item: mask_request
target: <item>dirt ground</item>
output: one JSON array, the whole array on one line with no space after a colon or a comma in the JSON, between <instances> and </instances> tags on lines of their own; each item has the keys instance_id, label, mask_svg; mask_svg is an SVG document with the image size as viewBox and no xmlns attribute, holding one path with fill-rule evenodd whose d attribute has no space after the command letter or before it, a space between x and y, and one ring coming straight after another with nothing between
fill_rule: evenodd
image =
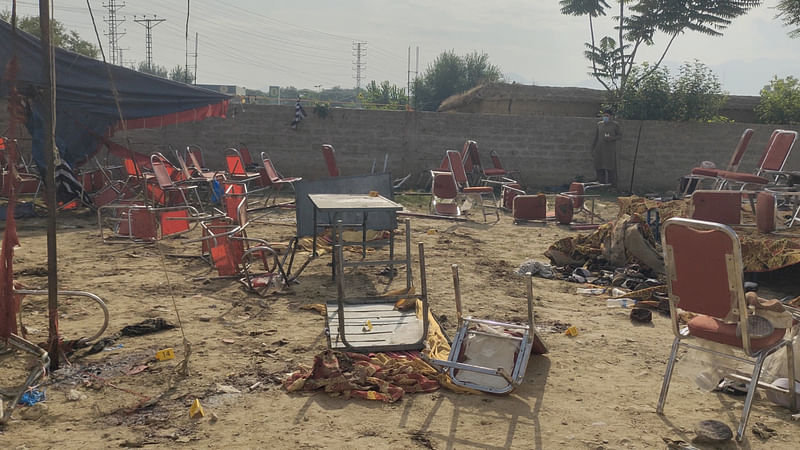
<instances>
[{"instance_id":1,"label":"dirt ground","mask_svg":"<svg viewBox=\"0 0 800 450\"><path fill-rule=\"evenodd\" d=\"M531 357L523 383L509 395L462 394L444 389L425 394L408 394L396 404L330 397L324 393L287 393L280 382L300 364L311 365L314 355L327 348L322 315L299 307L336 298L327 254L312 262L289 292L264 298L245 291L237 281L205 279L215 274L201 259L160 255L200 255L200 244L167 238L161 245L102 244L93 212L62 212L58 221L59 283L62 289L88 290L104 298L111 314L106 337L147 318L161 317L177 325L178 314L191 349L188 378L176 375L174 369L186 355L180 328L145 336L121 338L98 353L84 357L80 349L61 370L47 378L45 406L18 407L10 423L0 429L1 449L122 448L447 448L666 448L662 438L691 441L695 424L704 419L721 420L736 430L744 398L699 390L692 381L679 376L673 380L664 416L656 415L655 408L672 338L667 317L655 313L651 325L635 325L628 317L629 309L607 309L604 297L576 295L577 284L534 278L536 319L551 353ZM425 243L430 305L451 336L456 318L450 264L459 263L464 306L473 316L514 322L525 318L525 279L514 272L525 259L547 260L542 253L556 240L576 232L555 224L518 226L506 212L498 223L411 218L412 241ZM770 403L761 392L754 403L745 440L719 448L796 449L800 444L800 422L791 421L789 411ZM15 252L15 278L29 287L46 288L46 224L43 218L18 220L21 247ZM61 333L68 339L92 334L102 319L98 309L81 299L61 297ZM295 232L294 210L274 208L249 228L249 236L285 243ZM23 318L33 342L47 340L46 297L27 297L23 303ZM348 281L357 291L379 293L404 283L400 276L390 285L377 267L346 271ZM762 297L797 295L795 269L762 278ZM777 432L765 441L749 429L759 421ZM199 399L206 413L202 419L188 417L193 399ZM155 352L170 347L175 349L176 359L157 362ZM616 216L616 205L607 201L598 209L606 219ZM571 338L562 332L567 325L577 326L579 335Z\"/></svg>"}]
</instances>

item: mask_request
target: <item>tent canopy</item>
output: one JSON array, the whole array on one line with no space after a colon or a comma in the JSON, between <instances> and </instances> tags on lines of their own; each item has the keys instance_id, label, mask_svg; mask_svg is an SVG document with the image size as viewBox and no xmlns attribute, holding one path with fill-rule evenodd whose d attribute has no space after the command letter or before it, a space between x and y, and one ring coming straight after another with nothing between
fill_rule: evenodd
<instances>
[{"instance_id":1,"label":"tent canopy","mask_svg":"<svg viewBox=\"0 0 800 450\"><path fill-rule=\"evenodd\" d=\"M72 166L80 165L102 147L103 137L111 136L118 129L152 128L171 124L201 120L210 117L225 117L230 96L121 67L112 65L62 49L55 49L56 107L56 142L62 159ZM33 139L33 155L40 167L45 166L42 154L44 126L43 117L47 102L42 95L47 83L43 71L41 44L38 38L18 30L15 38L10 24L0 20L0 69L4 69L16 53L19 68L15 80L18 91L28 99L30 108L26 125ZM0 82L0 96L8 96L12 80L3 78Z\"/></svg>"}]
</instances>

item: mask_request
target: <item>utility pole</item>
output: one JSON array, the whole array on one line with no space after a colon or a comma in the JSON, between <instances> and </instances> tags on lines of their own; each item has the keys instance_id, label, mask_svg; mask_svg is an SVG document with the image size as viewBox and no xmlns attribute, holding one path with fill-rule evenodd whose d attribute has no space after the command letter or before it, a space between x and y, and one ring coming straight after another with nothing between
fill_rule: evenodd
<instances>
[{"instance_id":1,"label":"utility pole","mask_svg":"<svg viewBox=\"0 0 800 450\"><path fill-rule=\"evenodd\" d=\"M156 15L152 18L147 18L145 15L142 19L138 19L134 15L134 22L144 26L146 29L146 64L148 69L152 70L153 66L152 61L152 28L165 21L167 19L158 19Z\"/></svg>"},{"instance_id":2,"label":"utility pole","mask_svg":"<svg viewBox=\"0 0 800 450\"><path fill-rule=\"evenodd\" d=\"M45 178L46 200L48 213L47 222L48 310L48 352L50 356L50 363L49 370L58 370L61 356L61 339L58 328L58 275L57 252L56 203L56 187L55 166L57 161L55 141L56 117L56 84L54 62L54 50L51 39L50 1L46 0L40 0L39 8L42 60L42 72L47 83L44 91L43 100L47 102L43 112L44 132L44 146L43 150L45 161L47 165Z\"/></svg>"},{"instance_id":3,"label":"utility pole","mask_svg":"<svg viewBox=\"0 0 800 450\"><path fill-rule=\"evenodd\" d=\"M198 50L198 46L199 34L200 33L196 32L195 41L195 50L193 55L194 57L194 61L193 70L194 68L193 84L196 85L197 83L197 66Z\"/></svg>"},{"instance_id":4,"label":"utility pole","mask_svg":"<svg viewBox=\"0 0 800 450\"><path fill-rule=\"evenodd\" d=\"M359 107L361 107L361 94L360 90L362 78L365 76L366 70L366 62L362 62L362 58L365 58L366 54L366 42L353 42L352 46L354 54L355 60L354 66L356 83L356 102Z\"/></svg>"},{"instance_id":5,"label":"utility pole","mask_svg":"<svg viewBox=\"0 0 800 450\"><path fill-rule=\"evenodd\" d=\"M117 65L117 64L122 65L121 49L119 47L119 39L126 34L125 30L120 30L118 26L125 22L125 18L117 18L117 11L126 6L124 2L118 3L114 0L108 0L108 2L102 5L108 10L108 15L104 20L108 25L108 32L104 34L109 37L109 51L111 58L111 63Z\"/></svg>"},{"instance_id":6,"label":"utility pole","mask_svg":"<svg viewBox=\"0 0 800 450\"><path fill-rule=\"evenodd\" d=\"M418 72L419 56L419 46L416 47L416 70L414 71L411 70L411 45L408 48L408 62L407 85L407 107L410 103L411 93L411 86L412 80L416 81L417 76ZM412 72L414 75L412 79Z\"/></svg>"}]
</instances>

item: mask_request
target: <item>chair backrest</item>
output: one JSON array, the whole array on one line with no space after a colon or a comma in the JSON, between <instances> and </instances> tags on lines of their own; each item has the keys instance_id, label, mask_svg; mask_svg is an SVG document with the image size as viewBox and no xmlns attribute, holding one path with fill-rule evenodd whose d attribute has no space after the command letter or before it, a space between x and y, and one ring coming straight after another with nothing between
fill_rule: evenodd
<instances>
[{"instance_id":1,"label":"chair backrest","mask_svg":"<svg viewBox=\"0 0 800 450\"><path fill-rule=\"evenodd\" d=\"M583 208L584 203L585 199L584 197L585 193L585 188L583 183L577 182L571 182L568 193L572 195L571 196L575 209L579 209Z\"/></svg>"},{"instance_id":2,"label":"chair backrest","mask_svg":"<svg viewBox=\"0 0 800 450\"><path fill-rule=\"evenodd\" d=\"M239 153L244 164L245 168L252 166L253 162L251 154L246 144L242 143L238 143L240 144L236 147Z\"/></svg>"},{"instance_id":3,"label":"chair backrest","mask_svg":"<svg viewBox=\"0 0 800 450\"><path fill-rule=\"evenodd\" d=\"M681 218L671 218L663 225L663 245L669 295L673 305L687 311L722 319L727 318L734 312L738 313L745 304L742 274L742 264L740 243L734 231L725 224ZM673 317L673 325L677 328L677 317Z\"/></svg>"},{"instance_id":4,"label":"chair backrest","mask_svg":"<svg viewBox=\"0 0 800 450\"><path fill-rule=\"evenodd\" d=\"M692 193L691 200L692 213L691 218L694 219L731 225L741 225L742 193L739 191L721 190L697 190Z\"/></svg>"},{"instance_id":5,"label":"chair backrest","mask_svg":"<svg viewBox=\"0 0 800 450\"><path fill-rule=\"evenodd\" d=\"M189 180L193 178L191 173L184 159L180 154L176 148L174 152L179 165L180 172L184 180Z\"/></svg>"},{"instance_id":6,"label":"chair backrest","mask_svg":"<svg viewBox=\"0 0 800 450\"><path fill-rule=\"evenodd\" d=\"M432 192L433 196L442 199L455 199L458 194L458 188L451 172L438 172L434 174L432 186Z\"/></svg>"},{"instance_id":7,"label":"chair backrest","mask_svg":"<svg viewBox=\"0 0 800 450\"><path fill-rule=\"evenodd\" d=\"M499 156L495 150L491 150L490 153L490 157L492 161L493 165L495 169L505 170L500 160Z\"/></svg>"},{"instance_id":8,"label":"chair backrest","mask_svg":"<svg viewBox=\"0 0 800 450\"><path fill-rule=\"evenodd\" d=\"M780 129L775 129L771 134L769 139L760 157L758 162L757 167L761 167L770 150L775 139L781 131Z\"/></svg>"},{"instance_id":9,"label":"chair backrest","mask_svg":"<svg viewBox=\"0 0 800 450\"><path fill-rule=\"evenodd\" d=\"M200 171L205 168L204 163L202 152L202 148L196 145L190 145L186 147L186 160L189 161L196 170Z\"/></svg>"},{"instance_id":10,"label":"chair backrest","mask_svg":"<svg viewBox=\"0 0 800 450\"><path fill-rule=\"evenodd\" d=\"M776 196L772 193L763 191L758 193L756 201L756 224L758 232L763 233L770 233L776 230L776 219L775 215L776 211Z\"/></svg>"},{"instance_id":11,"label":"chair backrest","mask_svg":"<svg viewBox=\"0 0 800 450\"><path fill-rule=\"evenodd\" d=\"M746 150L755 130L747 128L749 129L745 129L737 145L730 161L728 165L726 170L735 172L738 168L740 162Z\"/></svg>"},{"instance_id":12,"label":"chair backrest","mask_svg":"<svg viewBox=\"0 0 800 450\"><path fill-rule=\"evenodd\" d=\"M462 162L465 172L470 172L476 168L480 171L481 165L480 158L478 152L478 147L476 141L472 140L467 140L464 145L461 152Z\"/></svg>"},{"instance_id":13,"label":"chair backrest","mask_svg":"<svg viewBox=\"0 0 800 450\"><path fill-rule=\"evenodd\" d=\"M161 188L173 187L174 185L169 172L168 166L172 166L161 153L153 153L151 156L151 166L157 182Z\"/></svg>"},{"instance_id":14,"label":"chair backrest","mask_svg":"<svg viewBox=\"0 0 800 450\"><path fill-rule=\"evenodd\" d=\"M229 148L225 150L225 158L227 170L230 175L246 175L245 166L243 162L240 154L238 150L234 148Z\"/></svg>"},{"instance_id":15,"label":"chair backrest","mask_svg":"<svg viewBox=\"0 0 800 450\"><path fill-rule=\"evenodd\" d=\"M797 138L798 132L790 130L780 130L765 154L759 168L759 174L765 170L774 171L781 171L791 152L793 146Z\"/></svg>"},{"instance_id":16,"label":"chair backrest","mask_svg":"<svg viewBox=\"0 0 800 450\"><path fill-rule=\"evenodd\" d=\"M461 155L456 151L452 150L448 150L447 155L449 167L449 171L453 174L453 177L458 185L462 187L468 186L468 179L462 162Z\"/></svg>"},{"instance_id":17,"label":"chair backrest","mask_svg":"<svg viewBox=\"0 0 800 450\"><path fill-rule=\"evenodd\" d=\"M268 179L270 183L280 182L282 177L278 173L268 156L263 151L261 156Z\"/></svg>"},{"instance_id":18,"label":"chair backrest","mask_svg":"<svg viewBox=\"0 0 800 450\"><path fill-rule=\"evenodd\" d=\"M326 144L322 144L322 151L329 175L332 177L339 177L339 170L336 162L335 155L335 151L332 145Z\"/></svg>"}]
</instances>

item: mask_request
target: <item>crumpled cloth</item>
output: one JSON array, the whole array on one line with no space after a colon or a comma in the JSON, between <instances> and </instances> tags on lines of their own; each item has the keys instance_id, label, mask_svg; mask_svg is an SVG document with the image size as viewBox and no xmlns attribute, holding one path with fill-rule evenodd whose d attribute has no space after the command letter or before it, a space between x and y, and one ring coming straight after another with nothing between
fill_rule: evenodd
<instances>
[{"instance_id":1,"label":"crumpled cloth","mask_svg":"<svg viewBox=\"0 0 800 450\"><path fill-rule=\"evenodd\" d=\"M284 386L289 392L323 390L333 396L342 395L346 398L355 397L392 403L401 399L405 393L436 391L440 386L436 379L436 371L412 353L392 354L379 353L370 356L356 353L326 350L314 357L314 362L311 369L302 368L290 374L284 381Z\"/></svg>"}]
</instances>

